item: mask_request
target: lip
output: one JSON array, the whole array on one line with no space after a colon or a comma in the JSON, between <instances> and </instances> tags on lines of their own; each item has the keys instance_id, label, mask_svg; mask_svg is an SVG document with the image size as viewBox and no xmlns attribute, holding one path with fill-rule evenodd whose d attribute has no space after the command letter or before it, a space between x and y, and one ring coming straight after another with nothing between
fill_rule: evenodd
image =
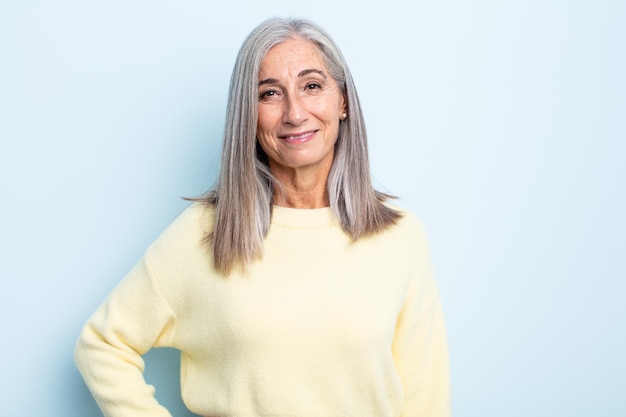
<instances>
[{"instance_id":1,"label":"lip","mask_svg":"<svg viewBox=\"0 0 626 417\"><path fill-rule=\"evenodd\" d=\"M297 144L304 143L310 140L314 137L318 130L311 130L309 131L301 132L297 132L285 134L278 135L278 138L287 143L292 144Z\"/></svg>"}]
</instances>

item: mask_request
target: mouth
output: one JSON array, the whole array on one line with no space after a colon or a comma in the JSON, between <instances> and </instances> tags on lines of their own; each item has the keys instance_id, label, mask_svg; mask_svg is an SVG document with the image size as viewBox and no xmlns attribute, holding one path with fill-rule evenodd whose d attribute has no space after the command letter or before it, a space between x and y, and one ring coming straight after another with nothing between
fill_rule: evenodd
<instances>
[{"instance_id":1,"label":"mouth","mask_svg":"<svg viewBox=\"0 0 626 417\"><path fill-rule=\"evenodd\" d=\"M317 131L316 129L311 131L303 132L299 132L291 134L278 135L278 138L288 143L303 143L313 138Z\"/></svg>"}]
</instances>

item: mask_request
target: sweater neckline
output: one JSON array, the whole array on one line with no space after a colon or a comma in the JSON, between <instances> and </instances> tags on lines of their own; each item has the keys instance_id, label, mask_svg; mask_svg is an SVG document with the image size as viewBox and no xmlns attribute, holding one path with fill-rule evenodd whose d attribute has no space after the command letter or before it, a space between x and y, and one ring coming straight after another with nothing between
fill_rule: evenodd
<instances>
[{"instance_id":1,"label":"sweater neckline","mask_svg":"<svg viewBox=\"0 0 626 417\"><path fill-rule=\"evenodd\" d=\"M334 225L335 221L332 211L330 207L307 209L291 208L279 206L273 206L272 213L272 223L278 225L293 227L317 227Z\"/></svg>"}]
</instances>

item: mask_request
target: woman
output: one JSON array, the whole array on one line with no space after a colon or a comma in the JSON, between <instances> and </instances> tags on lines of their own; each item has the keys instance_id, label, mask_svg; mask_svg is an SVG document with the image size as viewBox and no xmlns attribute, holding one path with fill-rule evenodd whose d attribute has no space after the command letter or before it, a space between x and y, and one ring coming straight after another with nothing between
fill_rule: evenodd
<instances>
[{"instance_id":1,"label":"woman","mask_svg":"<svg viewBox=\"0 0 626 417\"><path fill-rule=\"evenodd\" d=\"M144 382L142 355L152 347L167 346L182 350L181 385L184 402L192 412L205 416L365 417L400 416L449 416L448 366L444 325L436 286L431 271L424 234L418 222L410 215L387 205L387 196L374 190L370 182L365 131L357 94L344 59L330 38L318 26L303 20L271 19L261 24L246 39L238 55L231 82L222 162L218 185L206 198L197 200L170 225L85 325L76 347L75 358L80 371L106 416L170 416L154 399L152 388Z\"/></svg>"}]
</instances>

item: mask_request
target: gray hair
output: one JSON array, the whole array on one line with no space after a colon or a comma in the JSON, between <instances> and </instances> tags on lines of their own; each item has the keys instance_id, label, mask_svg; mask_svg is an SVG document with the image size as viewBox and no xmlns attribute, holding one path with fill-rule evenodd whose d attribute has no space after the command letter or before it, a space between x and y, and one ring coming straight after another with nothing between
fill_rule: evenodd
<instances>
[{"instance_id":1,"label":"gray hair","mask_svg":"<svg viewBox=\"0 0 626 417\"><path fill-rule=\"evenodd\" d=\"M346 233L354 240L380 232L398 221L400 214L383 203L389 196L373 189L370 176L365 125L357 93L345 59L335 44L322 28L307 20L273 18L263 22L248 35L239 52L230 83L220 173L216 187L203 200L215 206L214 229L207 238L212 245L214 268L225 276L235 269L245 270L247 265L261 257L264 239L270 226L273 194L282 187L270 172L266 156L256 139L258 112L258 76L261 63L271 48L290 39L305 39L311 41L319 48L329 72L343 93L346 101L348 118L340 123L333 164L329 175L327 187L331 209Z\"/></svg>"}]
</instances>

